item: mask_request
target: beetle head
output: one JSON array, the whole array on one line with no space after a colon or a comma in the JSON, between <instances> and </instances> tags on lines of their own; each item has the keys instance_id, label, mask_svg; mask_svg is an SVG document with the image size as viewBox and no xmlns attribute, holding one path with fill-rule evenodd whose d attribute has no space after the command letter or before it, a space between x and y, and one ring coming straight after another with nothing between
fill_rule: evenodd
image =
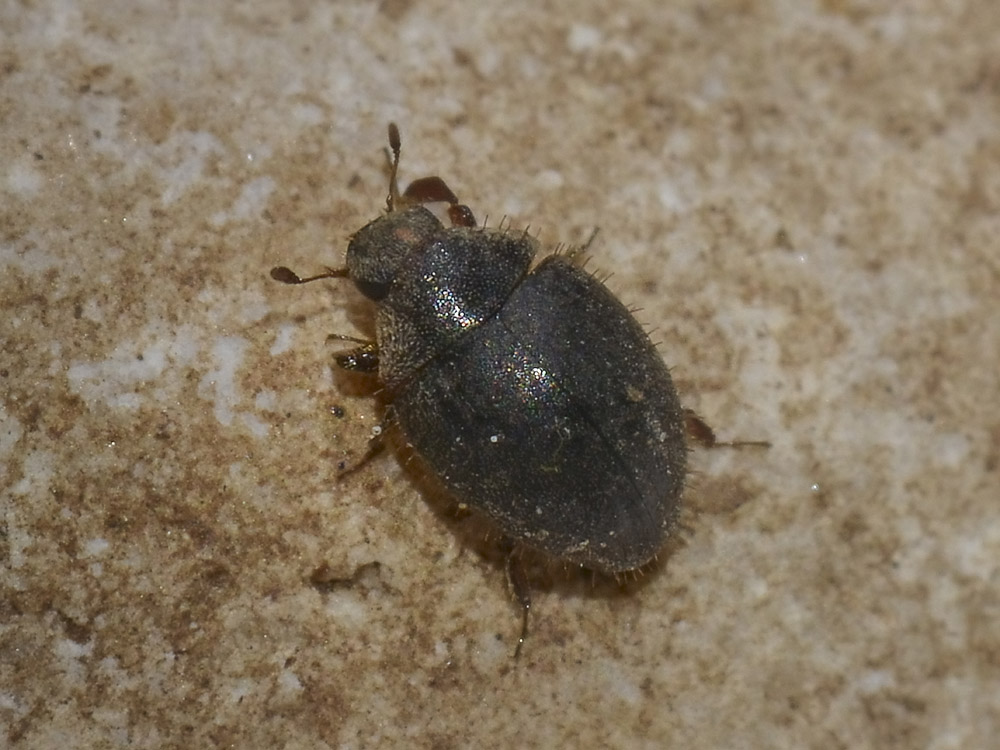
<instances>
[{"instance_id":1,"label":"beetle head","mask_svg":"<svg viewBox=\"0 0 1000 750\"><path fill-rule=\"evenodd\" d=\"M372 221L355 234L348 246L346 261L349 276L364 295L377 302L388 294L403 259L414 249L424 245L444 227L429 209L419 205L413 205L400 210L395 210Z\"/></svg>"}]
</instances>

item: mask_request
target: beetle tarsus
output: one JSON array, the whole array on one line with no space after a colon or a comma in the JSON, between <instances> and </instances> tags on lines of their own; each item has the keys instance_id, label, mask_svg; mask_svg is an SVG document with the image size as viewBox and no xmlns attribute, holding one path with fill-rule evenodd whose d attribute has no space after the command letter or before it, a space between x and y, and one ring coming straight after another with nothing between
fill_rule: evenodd
<instances>
[{"instance_id":1,"label":"beetle tarsus","mask_svg":"<svg viewBox=\"0 0 1000 750\"><path fill-rule=\"evenodd\" d=\"M514 654L515 659L519 658L528 632L529 613L531 605L531 599L530 586L523 566L515 548L508 542L506 546L510 547L506 559L506 572L509 585L522 609L522 627Z\"/></svg>"}]
</instances>

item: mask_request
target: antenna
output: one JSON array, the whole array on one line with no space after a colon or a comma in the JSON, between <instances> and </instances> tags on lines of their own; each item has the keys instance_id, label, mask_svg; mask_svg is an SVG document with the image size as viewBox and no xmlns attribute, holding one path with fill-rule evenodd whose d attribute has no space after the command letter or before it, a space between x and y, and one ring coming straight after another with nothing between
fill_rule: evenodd
<instances>
[{"instance_id":1,"label":"antenna","mask_svg":"<svg viewBox=\"0 0 1000 750\"><path fill-rule=\"evenodd\" d=\"M395 123L390 123L388 127L388 132L389 144L391 151L391 166L389 190L389 194L387 198L387 211L391 213L395 210L395 206L400 196L398 188L397 178L398 166L400 157L401 143L399 129Z\"/></svg>"}]
</instances>

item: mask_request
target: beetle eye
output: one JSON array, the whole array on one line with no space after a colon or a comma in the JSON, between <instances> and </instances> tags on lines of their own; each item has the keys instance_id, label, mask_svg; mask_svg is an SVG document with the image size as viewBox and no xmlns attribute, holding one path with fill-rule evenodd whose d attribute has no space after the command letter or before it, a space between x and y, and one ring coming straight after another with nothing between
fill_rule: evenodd
<instances>
[{"instance_id":1,"label":"beetle eye","mask_svg":"<svg viewBox=\"0 0 1000 750\"><path fill-rule=\"evenodd\" d=\"M391 282L384 282L355 279L355 284L362 294L374 301L378 302L388 295L391 288Z\"/></svg>"}]
</instances>

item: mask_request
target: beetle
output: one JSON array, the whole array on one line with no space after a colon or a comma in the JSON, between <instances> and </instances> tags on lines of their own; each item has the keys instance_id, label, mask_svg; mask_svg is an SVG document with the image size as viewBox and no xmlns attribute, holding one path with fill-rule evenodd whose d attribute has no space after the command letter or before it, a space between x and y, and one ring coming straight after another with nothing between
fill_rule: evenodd
<instances>
[{"instance_id":1,"label":"beetle","mask_svg":"<svg viewBox=\"0 0 1000 750\"><path fill-rule=\"evenodd\" d=\"M386 212L352 235L347 248L346 266L303 279L284 266L271 269L272 278L291 285L329 278L349 278L375 306L375 342L346 338L359 345L336 356L338 366L378 376L390 416L412 447L460 503L486 516L513 546L525 545L556 559L614 575L641 568L651 562L677 526L686 471L688 424L708 443L716 442L708 426L681 406L670 373L641 325L605 285L580 267L575 253L552 254L533 265L540 243L526 233L480 227L471 212L437 175L416 180L400 193L397 180L400 152L399 128L389 124L391 163ZM527 632L530 591L513 551L507 557L507 575L524 612L518 654ZM425 204L447 202L450 226L445 226Z\"/></svg>"}]
</instances>

